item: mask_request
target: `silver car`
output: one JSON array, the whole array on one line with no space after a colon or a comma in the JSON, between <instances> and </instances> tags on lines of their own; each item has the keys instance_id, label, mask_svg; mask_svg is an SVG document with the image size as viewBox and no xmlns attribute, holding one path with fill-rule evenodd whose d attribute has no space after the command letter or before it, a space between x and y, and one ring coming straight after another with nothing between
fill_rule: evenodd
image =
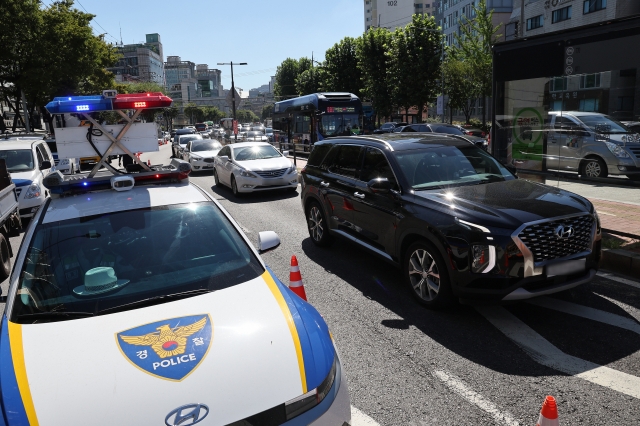
<instances>
[{"instance_id":1,"label":"silver car","mask_svg":"<svg viewBox=\"0 0 640 426\"><path fill-rule=\"evenodd\" d=\"M551 169L564 170L575 170L584 176L591 177L606 177L610 175L624 175L633 180L640 180L640 135L623 124L604 114L591 112L569 111L549 111L549 128L547 132L547 167Z\"/></svg>"}]
</instances>

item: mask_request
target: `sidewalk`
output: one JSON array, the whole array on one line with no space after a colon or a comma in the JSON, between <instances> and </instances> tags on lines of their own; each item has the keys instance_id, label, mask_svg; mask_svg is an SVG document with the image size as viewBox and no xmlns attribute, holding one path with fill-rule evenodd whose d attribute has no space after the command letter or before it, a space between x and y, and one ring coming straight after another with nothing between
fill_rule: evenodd
<instances>
[{"instance_id":1,"label":"sidewalk","mask_svg":"<svg viewBox=\"0 0 640 426\"><path fill-rule=\"evenodd\" d=\"M634 235L640 235L640 206L619 202L607 201L591 198L590 200L596 208L601 222L602 228Z\"/></svg>"}]
</instances>

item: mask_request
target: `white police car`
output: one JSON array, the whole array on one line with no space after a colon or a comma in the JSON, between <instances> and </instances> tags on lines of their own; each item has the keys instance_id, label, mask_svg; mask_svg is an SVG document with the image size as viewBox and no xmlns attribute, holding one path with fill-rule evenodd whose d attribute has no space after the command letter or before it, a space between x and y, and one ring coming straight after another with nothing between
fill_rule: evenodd
<instances>
[{"instance_id":1,"label":"white police car","mask_svg":"<svg viewBox=\"0 0 640 426\"><path fill-rule=\"evenodd\" d=\"M111 178L68 176L55 172L44 180L54 196L38 211L26 233L12 275L0 331L0 387L3 413L0 424L17 425L196 425L350 425L350 402L344 373L326 323L314 308L292 293L266 266L234 220L212 197L186 179L191 166L180 160L173 160L173 168ZM261 251L278 246L279 238L273 233L260 233Z\"/></svg>"},{"instance_id":2,"label":"white police car","mask_svg":"<svg viewBox=\"0 0 640 426\"><path fill-rule=\"evenodd\" d=\"M0 159L4 159L8 170L16 187L16 193L18 197L20 216L24 218L32 217L48 196L48 190L42 186L42 180L53 168L54 160L48 146L42 138L14 138L0 141Z\"/></svg>"}]
</instances>

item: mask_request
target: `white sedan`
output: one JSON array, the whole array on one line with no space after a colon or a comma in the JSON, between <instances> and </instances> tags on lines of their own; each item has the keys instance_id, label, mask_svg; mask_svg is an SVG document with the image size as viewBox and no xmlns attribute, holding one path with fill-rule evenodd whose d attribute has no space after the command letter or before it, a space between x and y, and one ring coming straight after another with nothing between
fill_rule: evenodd
<instances>
[{"instance_id":1,"label":"white sedan","mask_svg":"<svg viewBox=\"0 0 640 426\"><path fill-rule=\"evenodd\" d=\"M182 152L182 158L190 163L194 171L203 170L212 170L213 168L214 158L222 148L222 146L218 140L208 140L193 140L188 142L185 148Z\"/></svg>"},{"instance_id":2,"label":"white sedan","mask_svg":"<svg viewBox=\"0 0 640 426\"><path fill-rule=\"evenodd\" d=\"M266 142L246 142L224 146L215 158L214 167L214 177L216 185L224 184L231 188L235 196L239 196L243 193L279 189L287 189L296 191L298 183L298 171L288 158Z\"/></svg>"},{"instance_id":3,"label":"white sedan","mask_svg":"<svg viewBox=\"0 0 640 426\"><path fill-rule=\"evenodd\" d=\"M268 142L268 139L264 132L258 131L248 131L244 140L248 142Z\"/></svg>"}]
</instances>

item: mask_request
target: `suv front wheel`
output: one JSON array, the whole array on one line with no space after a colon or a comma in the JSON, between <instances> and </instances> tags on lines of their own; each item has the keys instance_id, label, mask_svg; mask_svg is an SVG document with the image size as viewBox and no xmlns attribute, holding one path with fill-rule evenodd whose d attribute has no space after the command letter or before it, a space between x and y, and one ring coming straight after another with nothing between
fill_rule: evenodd
<instances>
[{"instance_id":1,"label":"suv front wheel","mask_svg":"<svg viewBox=\"0 0 640 426\"><path fill-rule=\"evenodd\" d=\"M329 234L327 222L321 207L317 202L311 202L307 208L306 214L309 234L314 244L318 246L328 246L331 242L331 237Z\"/></svg>"},{"instance_id":2,"label":"suv front wheel","mask_svg":"<svg viewBox=\"0 0 640 426\"><path fill-rule=\"evenodd\" d=\"M453 298L448 272L445 264L437 250L429 243L425 241L419 241L412 244L405 253L403 264L403 268L406 282L410 286L412 293L420 303L428 307L436 308L452 304Z\"/></svg>"}]
</instances>

